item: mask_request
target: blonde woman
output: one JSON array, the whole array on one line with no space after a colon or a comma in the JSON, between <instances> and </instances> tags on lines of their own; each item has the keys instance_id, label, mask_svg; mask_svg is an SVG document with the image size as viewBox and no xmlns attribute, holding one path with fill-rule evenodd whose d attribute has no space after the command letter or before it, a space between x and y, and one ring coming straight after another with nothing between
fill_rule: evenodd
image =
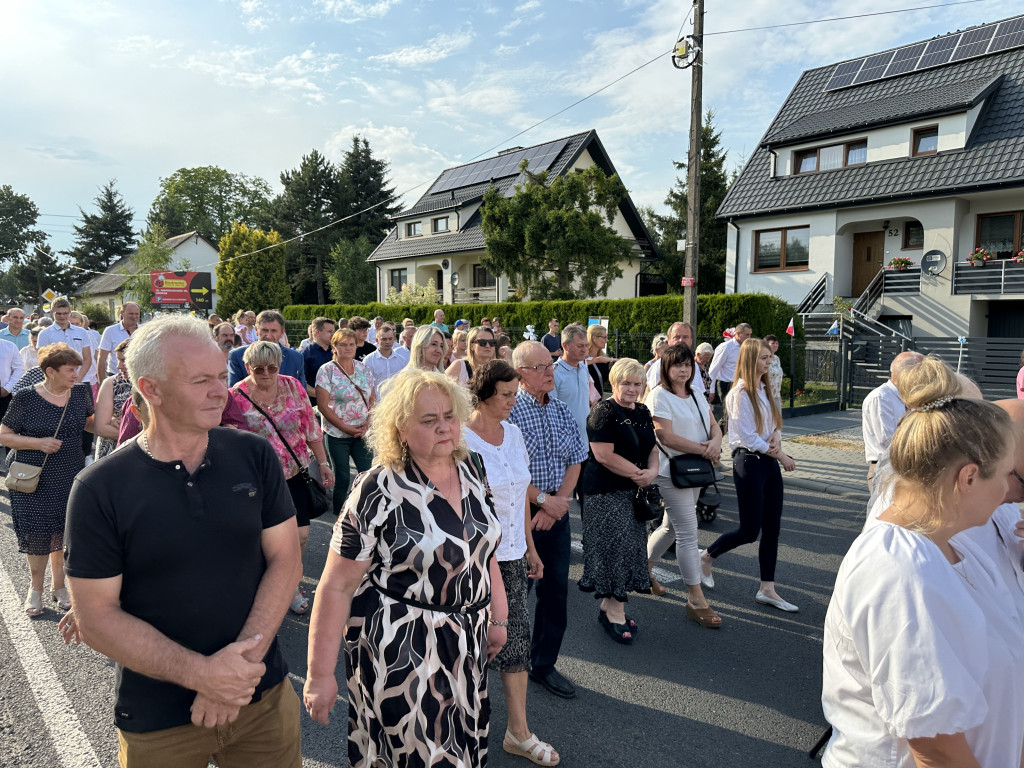
<instances>
[{"instance_id":1,"label":"blonde woman","mask_svg":"<svg viewBox=\"0 0 1024 768\"><path fill-rule=\"evenodd\" d=\"M444 373L442 362L445 351L445 338L443 332L431 325L425 325L418 328L413 337L407 367L418 368L422 370Z\"/></svg>"},{"instance_id":2,"label":"blonde woman","mask_svg":"<svg viewBox=\"0 0 1024 768\"><path fill-rule=\"evenodd\" d=\"M468 331L464 330L456 330L452 336L453 348L452 353L453 361L465 358L468 351Z\"/></svg>"},{"instance_id":3,"label":"blonde woman","mask_svg":"<svg viewBox=\"0 0 1024 768\"><path fill-rule=\"evenodd\" d=\"M465 359L456 360L446 369L446 374L457 381L461 386L466 386L476 370L490 360L495 358L496 352L496 343L494 334L489 328L475 327L468 332L468 352Z\"/></svg>"},{"instance_id":4,"label":"blonde woman","mask_svg":"<svg viewBox=\"0 0 1024 768\"><path fill-rule=\"evenodd\" d=\"M618 359L606 355L606 348L608 340L608 330L603 325L595 324L587 327L588 352L586 359L589 373L599 396L603 399L605 383L609 381L609 373L612 365Z\"/></svg>"},{"instance_id":5,"label":"blonde woman","mask_svg":"<svg viewBox=\"0 0 1024 768\"><path fill-rule=\"evenodd\" d=\"M470 413L469 393L445 375L409 367L390 380L369 434L376 465L358 479L336 526L312 613L304 701L311 718L326 725L337 700L336 668L343 639L348 705L348 760L353 765L445 765L454 768L472 768L485 763L489 723L486 666L506 642L507 603L495 554L502 529L489 504L485 484L467 449L461 430Z\"/></svg>"},{"instance_id":6,"label":"blonde woman","mask_svg":"<svg viewBox=\"0 0 1024 768\"><path fill-rule=\"evenodd\" d=\"M773 354L767 343L758 338L747 338L740 347L735 380L726 398L725 406L729 416L729 443L733 459L733 477L737 495L739 527L719 537L701 556L702 584L710 588L714 586L712 570L714 560L738 546L759 541L760 586L754 601L788 612L798 612L797 606L782 599L775 590L775 575L783 502L783 487L780 466L787 471L795 470L795 461L781 450L782 419L778 405L771 396L768 374Z\"/></svg>"},{"instance_id":7,"label":"blonde woman","mask_svg":"<svg viewBox=\"0 0 1024 768\"><path fill-rule=\"evenodd\" d=\"M1017 581L1007 582L988 548L983 530L1011 487L1014 496L1020 488L1013 464L1016 446L1009 415L993 403L963 397L957 375L937 358L929 357L900 376L898 391L909 409L895 432L888 455L895 478L892 501L873 526L854 541L839 570L824 625L823 711L834 729L821 763L828 768L855 766L1019 766L1024 735L1024 691L1018 683L1024 673L1024 632L1013 606ZM988 533L999 550L998 533ZM1019 560L1019 548L1011 544L1014 558Z\"/></svg>"}]
</instances>

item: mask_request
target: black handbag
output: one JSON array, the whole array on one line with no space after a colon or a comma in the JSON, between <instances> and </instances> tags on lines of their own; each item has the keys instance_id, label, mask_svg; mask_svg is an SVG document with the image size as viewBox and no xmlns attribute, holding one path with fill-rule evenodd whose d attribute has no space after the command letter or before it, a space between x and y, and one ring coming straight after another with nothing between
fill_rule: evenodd
<instances>
[{"instance_id":1,"label":"black handbag","mask_svg":"<svg viewBox=\"0 0 1024 768\"><path fill-rule=\"evenodd\" d=\"M662 519L665 509L665 503L658 485L653 483L645 487L637 487L632 498L634 516L637 521L645 523Z\"/></svg>"},{"instance_id":2,"label":"black handbag","mask_svg":"<svg viewBox=\"0 0 1024 768\"><path fill-rule=\"evenodd\" d=\"M709 460L698 454L682 453L676 456L670 456L659 443L658 447L668 458L671 480L676 488L701 488L715 484L717 478L713 466ZM710 432L704 421L699 405L696 406L699 418L710 441Z\"/></svg>"},{"instance_id":3,"label":"black handbag","mask_svg":"<svg viewBox=\"0 0 1024 768\"><path fill-rule=\"evenodd\" d=\"M236 391L248 400L271 425L299 468L299 474L306 483L310 506L309 518L313 519L322 515L332 506L326 490L320 481L313 477L301 463L296 454L271 417L241 389L237 389Z\"/></svg>"}]
</instances>

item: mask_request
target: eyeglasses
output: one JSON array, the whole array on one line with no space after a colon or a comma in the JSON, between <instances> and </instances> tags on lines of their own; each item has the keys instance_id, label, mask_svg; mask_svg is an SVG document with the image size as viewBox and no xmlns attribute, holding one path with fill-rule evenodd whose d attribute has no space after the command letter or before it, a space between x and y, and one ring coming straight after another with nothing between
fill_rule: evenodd
<instances>
[{"instance_id":1,"label":"eyeglasses","mask_svg":"<svg viewBox=\"0 0 1024 768\"><path fill-rule=\"evenodd\" d=\"M495 340L478 339L473 342L479 346L488 347L495 347L497 343Z\"/></svg>"},{"instance_id":2,"label":"eyeglasses","mask_svg":"<svg viewBox=\"0 0 1024 768\"><path fill-rule=\"evenodd\" d=\"M272 375L277 373L280 367L276 365L269 365L267 366L250 366L251 372L256 375L264 375L264 373L270 374Z\"/></svg>"},{"instance_id":3,"label":"eyeglasses","mask_svg":"<svg viewBox=\"0 0 1024 768\"><path fill-rule=\"evenodd\" d=\"M546 364L531 366L521 366L519 370L529 370L538 372L542 373L546 373L554 368L554 364L550 363Z\"/></svg>"}]
</instances>

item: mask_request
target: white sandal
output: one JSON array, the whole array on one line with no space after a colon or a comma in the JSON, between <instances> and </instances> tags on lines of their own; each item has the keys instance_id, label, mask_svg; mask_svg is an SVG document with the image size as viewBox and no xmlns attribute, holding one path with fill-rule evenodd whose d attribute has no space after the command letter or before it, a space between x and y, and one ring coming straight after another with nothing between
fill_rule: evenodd
<instances>
[{"instance_id":1,"label":"white sandal","mask_svg":"<svg viewBox=\"0 0 1024 768\"><path fill-rule=\"evenodd\" d=\"M303 595L301 591L297 588L290 603L289 608L293 613L300 615L305 614L309 606L309 600Z\"/></svg>"},{"instance_id":2,"label":"white sandal","mask_svg":"<svg viewBox=\"0 0 1024 768\"><path fill-rule=\"evenodd\" d=\"M60 610L65 612L71 609L72 603L68 589L65 587L51 592L52 599L57 605Z\"/></svg>"},{"instance_id":3,"label":"white sandal","mask_svg":"<svg viewBox=\"0 0 1024 768\"><path fill-rule=\"evenodd\" d=\"M39 617L44 611L42 604L42 590L30 590L24 604L24 608L27 615L31 617Z\"/></svg>"},{"instance_id":4,"label":"white sandal","mask_svg":"<svg viewBox=\"0 0 1024 768\"><path fill-rule=\"evenodd\" d=\"M560 762L560 757L551 745L538 739L532 732L528 738L520 743L507 729L503 743L504 751L510 754L527 758L536 765L547 766L557 766Z\"/></svg>"}]
</instances>

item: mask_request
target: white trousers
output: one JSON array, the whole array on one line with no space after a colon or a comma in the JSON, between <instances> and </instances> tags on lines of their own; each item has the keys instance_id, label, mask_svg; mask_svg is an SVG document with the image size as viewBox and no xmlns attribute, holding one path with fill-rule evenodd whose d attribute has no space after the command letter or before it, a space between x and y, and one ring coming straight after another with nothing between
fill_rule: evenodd
<instances>
[{"instance_id":1,"label":"white trousers","mask_svg":"<svg viewBox=\"0 0 1024 768\"><path fill-rule=\"evenodd\" d=\"M696 504L700 492L700 488L675 488L670 478L658 476L658 484L666 504L666 511L660 526L651 536L648 541L648 560L655 560L662 557L674 539L676 546L676 556L681 575L687 585L695 585L701 582L701 573L698 546Z\"/></svg>"}]
</instances>

